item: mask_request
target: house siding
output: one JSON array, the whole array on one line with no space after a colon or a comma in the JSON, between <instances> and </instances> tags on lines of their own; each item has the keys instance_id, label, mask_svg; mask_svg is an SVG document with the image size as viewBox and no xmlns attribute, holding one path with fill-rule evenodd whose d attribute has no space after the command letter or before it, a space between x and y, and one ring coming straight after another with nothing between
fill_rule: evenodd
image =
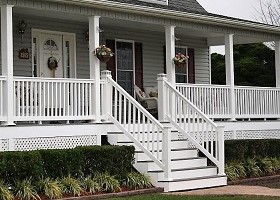
<instances>
[{"instance_id":1,"label":"house siding","mask_svg":"<svg viewBox=\"0 0 280 200\"><path fill-rule=\"evenodd\" d=\"M84 39L84 33L88 28L88 23L70 21L58 20L46 18L27 16L21 16L15 15L14 20L14 76L32 76L32 61L31 56L32 46L32 35L31 37L32 28L37 29L56 31L74 33L76 34L76 78L89 78L89 61L88 44ZM142 43L143 47L143 75L144 87L156 86L157 74L164 72L164 57L163 48L165 44L165 39L164 32L159 32L147 31L116 27L106 27L101 24L101 29L105 30L100 36L101 43L105 43L105 39L116 39L131 40ZM209 83L209 49L207 46L207 42L205 38L198 38L182 36L179 36L181 40L180 45L195 49L195 77L196 83ZM21 37L17 32L16 26L23 18L28 25L27 29L24 35L23 42L21 44ZM30 55L30 60L23 60L18 58L18 51L22 48L28 48ZM101 66L101 70L106 69L106 65L102 62Z\"/></svg>"}]
</instances>

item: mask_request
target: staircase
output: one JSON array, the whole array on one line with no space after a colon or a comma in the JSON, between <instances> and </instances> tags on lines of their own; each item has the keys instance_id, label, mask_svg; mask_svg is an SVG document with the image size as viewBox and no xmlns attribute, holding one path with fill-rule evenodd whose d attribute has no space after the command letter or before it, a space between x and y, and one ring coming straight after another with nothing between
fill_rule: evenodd
<instances>
[{"instance_id":1,"label":"staircase","mask_svg":"<svg viewBox=\"0 0 280 200\"><path fill-rule=\"evenodd\" d=\"M111 77L109 71L104 71L102 77L105 86L103 90L104 99L110 99L103 106L103 110L109 121L113 122L121 132L108 132L108 140L110 144L119 145L132 145L136 148L134 168L143 173L147 173L151 178L154 186L163 187L165 192L187 190L202 188L221 186L227 184L227 178L224 173L224 147L223 130L215 124L174 88L170 85L164 77L159 82L159 116L164 123L161 123L148 112L132 97L123 90ZM206 157L199 157L197 152L201 152ZM207 163L214 163L208 166Z\"/></svg>"},{"instance_id":2,"label":"staircase","mask_svg":"<svg viewBox=\"0 0 280 200\"><path fill-rule=\"evenodd\" d=\"M143 151L136 147L135 158L135 162L134 166L139 172L148 174L151 177L153 185L159 187L163 187L165 192L187 190L212 187L226 185L227 181L227 177L224 175L217 175L218 171L216 166L207 166L207 157L198 157L198 150L195 148L186 148L189 144L188 140L178 140L178 132L172 130L171 145L171 179L167 181L164 177L164 171L156 165ZM119 145L130 145L135 146L133 142L121 132L109 132L108 135L108 140L110 144ZM158 153L162 154L162 148L160 148ZM140 132L140 138L142 135Z\"/></svg>"}]
</instances>

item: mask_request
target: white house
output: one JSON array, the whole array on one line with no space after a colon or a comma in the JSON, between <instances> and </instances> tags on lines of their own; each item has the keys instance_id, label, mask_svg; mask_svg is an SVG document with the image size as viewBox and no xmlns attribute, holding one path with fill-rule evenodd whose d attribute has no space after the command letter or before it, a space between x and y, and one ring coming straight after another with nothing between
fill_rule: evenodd
<instances>
[{"instance_id":1,"label":"white house","mask_svg":"<svg viewBox=\"0 0 280 200\"><path fill-rule=\"evenodd\" d=\"M42 148L69 148L81 145L101 145L101 135L108 136L108 141L113 144L136 146L135 168L150 175L155 185L164 187L166 191L172 191L226 185L226 178L224 171L224 139L261 138L279 138L280 124L277 120L280 116L280 31L279 27L217 15L209 13L194 0L24 0L1 0L1 66L0 87L0 151L28 150ZM276 45L275 55L276 63L276 88L267 88L234 86L234 73L233 44L264 42L274 41ZM209 47L214 45L225 45L226 53L226 73L227 85L211 85L211 69ZM158 87L158 120L154 117L134 99L134 83L141 88ZM101 63L93 53L100 44L105 44L113 50L115 54L107 63ZM176 51L188 54L189 60L185 68L177 68L172 61ZM205 154L205 158L198 157L198 150ZM207 159L214 163L207 167Z\"/></svg>"}]
</instances>

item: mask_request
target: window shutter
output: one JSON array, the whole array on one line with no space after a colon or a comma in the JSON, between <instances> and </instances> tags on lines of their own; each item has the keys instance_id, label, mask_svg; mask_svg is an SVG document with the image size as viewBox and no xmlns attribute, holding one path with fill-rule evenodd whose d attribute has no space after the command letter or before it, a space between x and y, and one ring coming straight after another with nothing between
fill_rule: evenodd
<instances>
[{"instance_id":1,"label":"window shutter","mask_svg":"<svg viewBox=\"0 0 280 200\"><path fill-rule=\"evenodd\" d=\"M116 53L115 50L115 40L106 40L106 46L112 50L114 54L114 56L110 58L110 59L107 63L107 70L111 71L112 77L115 81L116 79L116 69L115 54Z\"/></svg>"},{"instance_id":2,"label":"window shutter","mask_svg":"<svg viewBox=\"0 0 280 200\"><path fill-rule=\"evenodd\" d=\"M195 83L195 66L194 53L194 49L192 48L188 48L188 54L189 58L188 63L188 83Z\"/></svg>"},{"instance_id":3,"label":"window shutter","mask_svg":"<svg viewBox=\"0 0 280 200\"><path fill-rule=\"evenodd\" d=\"M140 88L143 90L143 56L142 43L135 43L135 84Z\"/></svg>"}]
</instances>

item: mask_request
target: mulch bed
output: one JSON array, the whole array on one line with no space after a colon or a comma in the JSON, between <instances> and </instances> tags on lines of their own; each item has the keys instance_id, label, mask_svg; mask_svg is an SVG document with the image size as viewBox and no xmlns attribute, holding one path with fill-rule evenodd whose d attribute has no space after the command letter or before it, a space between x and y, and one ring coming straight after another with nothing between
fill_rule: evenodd
<instances>
[{"instance_id":1,"label":"mulch bed","mask_svg":"<svg viewBox=\"0 0 280 200\"><path fill-rule=\"evenodd\" d=\"M272 175L274 176L269 176L253 178L248 178L240 180L234 181L228 181L228 185L246 185L263 186L276 188L280 188L280 175Z\"/></svg>"}]
</instances>

